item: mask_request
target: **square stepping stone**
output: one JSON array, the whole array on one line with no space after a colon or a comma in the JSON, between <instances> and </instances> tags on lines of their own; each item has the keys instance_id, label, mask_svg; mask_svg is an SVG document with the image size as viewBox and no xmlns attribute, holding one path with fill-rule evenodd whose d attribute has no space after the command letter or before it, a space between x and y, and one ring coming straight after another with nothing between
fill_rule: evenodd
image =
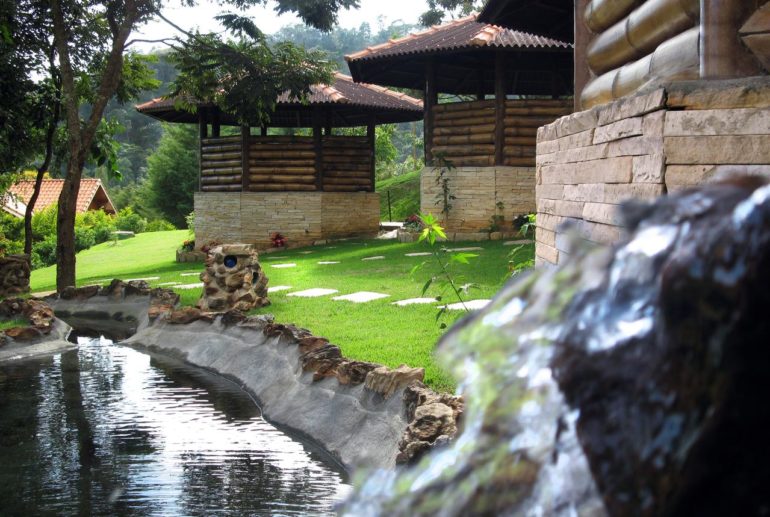
<instances>
[{"instance_id":1,"label":"square stepping stone","mask_svg":"<svg viewBox=\"0 0 770 517\"><path fill-rule=\"evenodd\" d=\"M385 258L385 256L372 256L374 257L370 257L362 258L363 261L367 261L384 260Z\"/></svg>"},{"instance_id":2,"label":"square stepping stone","mask_svg":"<svg viewBox=\"0 0 770 517\"><path fill-rule=\"evenodd\" d=\"M338 261L322 261L317 263L320 265L331 265L340 264L340 262Z\"/></svg>"},{"instance_id":3,"label":"square stepping stone","mask_svg":"<svg viewBox=\"0 0 770 517\"><path fill-rule=\"evenodd\" d=\"M290 258L286 256L265 256L261 259L264 260L284 260Z\"/></svg>"},{"instance_id":4,"label":"square stepping stone","mask_svg":"<svg viewBox=\"0 0 770 517\"><path fill-rule=\"evenodd\" d=\"M293 268L297 267L297 264L293 263L289 263L285 264L279 264L271 265L270 267L278 269L284 269Z\"/></svg>"},{"instance_id":5,"label":"square stepping stone","mask_svg":"<svg viewBox=\"0 0 770 517\"><path fill-rule=\"evenodd\" d=\"M416 305L423 304L432 304L436 302L436 298L414 298L398 301L393 303L393 305L402 306Z\"/></svg>"},{"instance_id":6,"label":"square stepping stone","mask_svg":"<svg viewBox=\"0 0 770 517\"><path fill-rule=\"evenodd\" d=\"M457 252L476 251L482 251L485 249L482 247L463 247L461 248L457 248L447 249L448 252Z\"/></svg>"},{"instance_id":7,"label":"square stepping stone","mask_svg":"<svg viewBox=\"0 0 770 517\"><path fill-rule=\"evenodd\" d=\"M178 285L174 287L174 289L189 290L197 289L201 289L205 286L202 282L200 283L182 285Z\"/></svg>"},{"instance_id":8,"label":"square stepping stone","mask_svg":"<svg viewBox=\"0 0 770 517\"><path fill-rule=\"evenodd\" d=\"M335 297L333 300L338 301L349 301L355 303L364 303L379 299L385 298L391 295L386 294L371 292L367 292L358 292L347 295Z\"/></svg>"},{"instance_id":9,"label":"square stepping stone","mask_svg":"<svg viewBox=\"0 0 770 517\"><path fill-rule=\"evenodd\" d=\"M126 282L139 281L144 281L148 282L153 281L160 280L160 277L147 277L145 278L138 278L130 279L126 280Z\"/></svg>"},{"instance_id":10,"label":"square stepping stone","mask_svg":"<svg viewBox=\"0 0 770 517\"><path fill-rule=\"evenodd\" d=\"M531 240L524 239L522 240L517 240L507 241L502 244L505 246L522 245L531 244L534 242Z\"/></svg>"},{"instance_id":11,"label":"square stepping stone","mask_svg":"<svg viewBox=\"0 0 770 517\"><path fill-rule=\"evenodd\" d=\"M158 284L159 287L163 287L180 285L180 282L165 282L167 283L162 283Z\"/></svg>"},{"instance_id":12,"label":"square stepping stone","mask_svg":"<svg viewBox=\"0 0 770 517\"><path fill-rule=\"evenodd\" d=\"M299 252L300 254L307 255L314 253L313 251L303 251Z\"/></svg>"},{"instance_id":13,"label":"square stepping stone","mask_svg":"<svg viewBox=\"0 0 770 517\"><path fill-rule=\"evenodd\" d=\"M445 306L438 307L453 311L462 311L466 309L473 311L482 309L488 305L492 300L480 299L478 300L471 300L464 303L456 303Z\"/></svg>"},{"instance_id":14,"label":"square stepping stone","mask_svg":"<svg viewBox=\"0 0 770 517\"><path fill-rule=\"evenodd\" d=\"M180 276L182 277L186 277L199 276L200 274L200 272L190 272L186 273L181 273Z\"/></svg>"},{"instance_id":15,"label":"square stepping stone","mask_svg":"<svg viewBox=\"0 0 770 517\"><path fill-rule=\"evenodd\" d=\"M293 287L289 286L275 286L273 287L269 287L268 289L268 293L280 292L283 291L289 290Z\"/></svg>"},{"instance_id":16,"label":"square stepping stone","mask_svg":"<svg viewBox=\"0 0 770 517\"><path fill-rule=\"evenodd\" d=\"M404 255L407 257L421 257L433 255L429 252L420 252L418 253L408 253Z\"/></svg>"},{"instance_id":17,"label":"square stepping stone","mask_svg":"<svg viewBox=\"0 0 770 517\"><path fill-rule=\"evenodd\" d=\"M330 289L315 288L302 291L290 293L286 296L295 297L299 297L312 298L326 296L338 293L338 290Z\"/></svg>"}]
</instances>

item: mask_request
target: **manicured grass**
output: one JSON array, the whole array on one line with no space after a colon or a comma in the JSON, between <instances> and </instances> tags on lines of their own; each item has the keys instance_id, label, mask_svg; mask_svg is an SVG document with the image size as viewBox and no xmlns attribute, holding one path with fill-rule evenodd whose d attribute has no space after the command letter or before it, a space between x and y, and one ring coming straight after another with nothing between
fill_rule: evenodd
<instances>
[{"instance_id":1,"label":"manicured grass","mask_svg":"<svg viewBox=\"0 0 770 517\"><path fill-rule=\"evenodd\" d=\"M388 206L388 197L387 192L390 191L392 220L398 222L403 221L411 215L419 212L420 208L420 171L414 171L409 173L379 181L377 183L376 189L380 194L381 216L381 220L388 221L389 217Z\"/></svg>"},{"instance_id":2,"label":"manicured grass","mask_svg":"<svg viewBox=\"0 0 770 517\"><path fill-rule=\"evenodd\" d=\"M436 320L438 302L434 304L399 307L391 304L398 300L420 297L422 288L428 278L440 272L433 257L406 257L405 253L426 252L427 244L369 240L340 242L327 246L285 250L261 256L261 261L272 286L292 286L290 291L271 293L272 305L254 313L273 314L278 322L295 324L327 338L342 349L345 355L353 359L381 363L394 368L403 364L426 367L426 382L436 389L451 390L455 383L434 363L433 352L435 344L443 332ZM174 250L188 235L183 231L140 235L115 247L103 244L78 255L78 285L85 285L100 279L104 284L114 277L124 278L160 277L150 285L170 282L197 283L197 276L180 277L180 273L201 271L201 264L175 264ZM506 279L508 255L513 249L490 241L479 243L447 243L448 248L475 246L484 248L468 265L458 265L455 270L462 283L473 283L468 299L491 298ZM311 288L337 289L340 296L364 290L387 294L388 298L362 304L330 300L335 295L309 299L286 296L290 293ZM53 271L41 270L32 273L33 290L53 289ZM201 293L197 290L178 290L185 305L194 305ZM520 247L513 260L519 261L532 257L533 245ZM462 316L463 312L451 312L442 320L449 324ZM442 292L439 286L433 285L426 296L440 296ZM296 268L276 269L272 265L295 262ZM413 266L424 262L426 266L412 275ZM366 261L362 258L384 255L384 260ZM456 301L447 291L443 300L451 304ZM339 261L341 264L319 265L323 261Z\"/></svg>"},{"instance_id":3,"label":"manicured grass","mask_svg":"<svg viewBox=\"0 0 770 517\"><path fill-rule=\"evenodd\" d=\"M8 320L4 321L0 321L0 331L4 331L12 328L19 327L25 327L30 324L26 319L20 318L18 319Z\"/></svg>"}]
</instances>

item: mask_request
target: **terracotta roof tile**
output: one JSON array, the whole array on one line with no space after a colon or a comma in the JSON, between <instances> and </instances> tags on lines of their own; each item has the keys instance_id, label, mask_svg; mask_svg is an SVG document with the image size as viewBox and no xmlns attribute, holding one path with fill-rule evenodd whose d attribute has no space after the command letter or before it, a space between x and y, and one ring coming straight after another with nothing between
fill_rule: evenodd
<instances>
[{"instance_id":1,"label":"terracotta roof tile","mask_svg":"<svg viewBox=\"0 0 770 517\"><path fill-rule=\"evenodd\" d=\"M64 179L45 179L41 186L40 194L35 204L34 212L38 212L51 205L57 203L64 183ZM98 179L82 178L78 196L76 209L79 214L87 211L100 189L104 189L100 180ZM31 197L34 187L34 180L21 180L9 188L8 192L19 198L26 204ZM108 202L109 207L114 213L114 209L105 189L104 194Z\"/></svg>"},{"instance_id":2,"label":"terracotta roof tile","mask_svg":"<svg viewBox=\"0 0 770 517\"><path fill-rule=\"evenodd\" d=\"M466 17L397 39L392 39L386 42L346 56L345 59L349 62L360 60L417 54L482 47L507 48L571 48L571 44L553 39L483 23L477 21L478 14L474 13Z\"/></svg>"}]
</instances>

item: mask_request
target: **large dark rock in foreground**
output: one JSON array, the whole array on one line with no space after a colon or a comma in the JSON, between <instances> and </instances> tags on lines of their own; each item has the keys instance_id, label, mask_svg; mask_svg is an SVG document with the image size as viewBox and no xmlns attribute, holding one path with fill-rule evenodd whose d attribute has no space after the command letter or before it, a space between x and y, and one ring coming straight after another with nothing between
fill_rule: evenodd
<instances>
[{"instance_id":1,"label":"large dark rock in foreground","mask_svg":"<svg viewBox=\"0 0 770 517\"><path fill-rule=\"evenodd\" d=\"M596 249L575 240L570 262L555 270L539 271L508 285L486 309L454 329L440 344L445 363L461 379L466 401L464 428L455 443L397 475L375 474L357 490L346 508L349 514L412 515L770 515L770 319L770 188L753 179L741 179L663 198L651 205L628 205L623 210L630 236L614 249Z\"/></svg>"}]
</instances>

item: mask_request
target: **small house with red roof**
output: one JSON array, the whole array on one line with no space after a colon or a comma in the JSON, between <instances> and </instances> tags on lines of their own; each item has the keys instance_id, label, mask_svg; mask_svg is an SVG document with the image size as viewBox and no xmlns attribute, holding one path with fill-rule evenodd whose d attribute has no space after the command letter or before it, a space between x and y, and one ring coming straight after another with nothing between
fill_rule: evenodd
<instances>
[{"instance_id":1,"label":"small house with red roof","mask_svg":"<svg viewBox=\"0 0 770 517\"><path fill-rule=\"evenodd\" d=\"M84 178L81 182L76 207L76 213L84 213L91 210L103 210L108 214L115 214L116 210L105 188L100 179ZM33 193L35 180L22 180L9 187L3 202L3 210L17 217L24 217L27 204ZM35 214L58 202L64 182L64 179L44 179L41 185L40 193L33 210Z\"/></svg>"}]
</instances>

